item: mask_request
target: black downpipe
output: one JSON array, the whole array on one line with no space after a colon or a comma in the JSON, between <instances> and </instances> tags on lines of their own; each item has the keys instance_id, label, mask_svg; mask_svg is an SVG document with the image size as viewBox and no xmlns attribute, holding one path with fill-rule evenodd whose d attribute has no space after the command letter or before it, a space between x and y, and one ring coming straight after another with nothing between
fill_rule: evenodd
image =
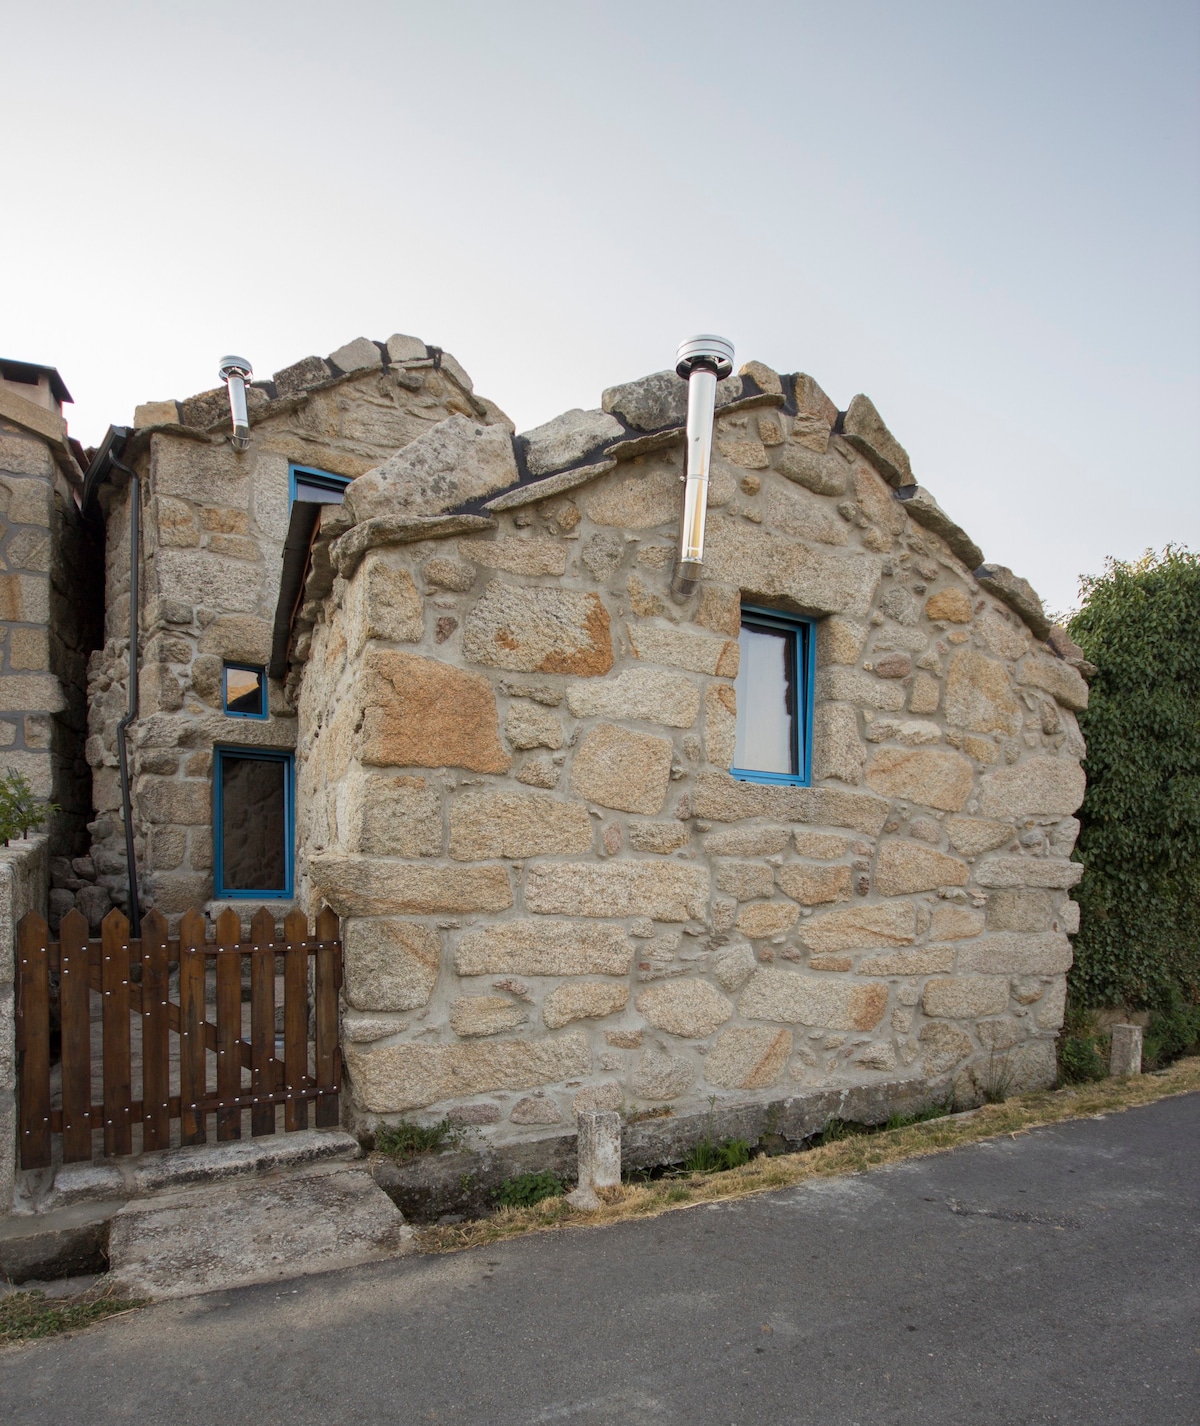
<instances>
[{"instance_id":1,"label":"black downpipe","mask_svg":"<svg viewBox=\"0 0 1200 1426\"><path fill-rule=\"evenodd\" d=\"M130 933L132 937L141 937L141 924L137 868L135 856L130 784L126 735L128 727L139 715L138 673L140 502L140 481L135 471L110 454L109 458L112 465L126 474L130 481L130 617L128 695L127 712L117 725L118 751L130 903Z\"/></svg>"}]
</instances>

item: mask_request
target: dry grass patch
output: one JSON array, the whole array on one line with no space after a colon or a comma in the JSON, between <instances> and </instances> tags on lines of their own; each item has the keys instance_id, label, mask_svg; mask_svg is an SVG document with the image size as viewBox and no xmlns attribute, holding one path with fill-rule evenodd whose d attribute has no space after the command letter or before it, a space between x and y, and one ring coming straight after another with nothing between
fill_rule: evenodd
<instances>
[{"instance_id":1,"label":"dry grass patch","mask_svg":"<svg viewBox=\"0 0 1200 1426\"><path fill-rule=\"evenodd\" d=\"M1065 1121L1117 1112L1168 1097L1200 1090L1200 1057L1181 1060L1162 1073L1043 1091L984 1106L968 1115L937 1119L897 1129L847 1138L809 1150L773 1157L761 1156L738 1168L627 1185L604 1191L600 1208L585 1212L574 1210L560 1197L549 1198L529 1208L503 1208L491 1217L458 1225L432 1227L416 1234L417 1245L425 1252L451 1252L536 1232L575 1226L596 1226L653 1216L679 1208L734 1199L807 1181L867 1171L906 1159L947 1151L965 1144Z\"/></svg>"},{"instance_id":2,"label":"dry grass patch","mask_svg":"<svg viewBox=\"0 0 1200 1426\"><path fill-rule=\"evenodd\" d=\"M0 1345L10 1345L78 1330L147 1305L149 1300L118 1297L110 1287L69 1297L48 1297L40 1290L15 1291L0 1297Z\"/></svg>"}]
</instances>

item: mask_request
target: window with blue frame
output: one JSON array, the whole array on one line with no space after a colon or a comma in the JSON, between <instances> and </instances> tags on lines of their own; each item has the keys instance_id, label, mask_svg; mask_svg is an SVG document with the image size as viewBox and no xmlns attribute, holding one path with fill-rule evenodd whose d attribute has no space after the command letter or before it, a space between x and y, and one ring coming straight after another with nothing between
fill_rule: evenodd
<instances>
[{"instance_id":1,"label":"window with blue frame","mask_svg":"<svg viewBox=\"0 0 1200 1426\"><path fill-rule=\"evenodd\" d=\"M260 719L266 719L269 714L267 692L266 669L261 666L227 663L223 667L222 691L223 697L223 710L227 716Z\"/></svg>"},{"instance_id":2,"label":"window with blue frame","mask_svg":"<svg viewBox=\"0 0 1200 1426\"><path fill-rule=\"evenodd\" d=\"M737 709L733 776L742 780L808 786L811 780L812 717L815 675L815 621L743 604L740 637L740 662L735 685Z\"/></svg>"},{"instance_id":3,"label":"window with blue frame","mask_svg":"<svg viewBox=\"0 0 1200 1426\"><path fill-rule=\"evenodd\" d=\"M314 468L293 464L289 468L290 497L289 506L299 500L312 503L341 503L351 478L337 475Z\"/></svg>"},{"instance_id":4,"label":"window with blue frame","mask_svg":"<svg viewBox=\"0 0 1200 1426\"><path fill-rule=\"evenodd\" d=\"M292 753L240 747L215 747L214 752L214 893L217 899L256 899L289 898L293 895L294 769Z\"/></svg>"}]
</instances>

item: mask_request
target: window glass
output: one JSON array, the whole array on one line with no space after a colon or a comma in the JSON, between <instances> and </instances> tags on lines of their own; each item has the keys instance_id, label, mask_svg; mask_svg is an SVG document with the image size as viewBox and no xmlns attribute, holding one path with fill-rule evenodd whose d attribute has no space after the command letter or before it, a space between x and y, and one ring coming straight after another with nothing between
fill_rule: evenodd
<instances>
[{"instance_id":1,"label":"window glass","mask_svg":"<svg viewBox=\"0 0 1200 1426\"><path fill-rule=\"evenodd\" d=\"M255 717L267 716L265 670L259 667L249 667L227 664L224 668L224 706L227 714Z\"/></svg>"},{"instance_id":2,"label":"window glass","mask_svg":"<svg viewBox=\"0 0 1200 1426\"><path fill-rule=\"evenodd\" d=\"M247 755L219 749L216 773L219 779L220 821L220 894L253 892L290 893L289 803L291 762L289 757Z\"/></svg>"},{"instance_id":3,"label":"window glass","mask_svg":"<svg viewBox=\"0 0 1200 1426\"><path fill-rule=\"evenodd\" d=\"M796 630L762 624L745 619L740 632L740 665L735 684L737 711L734 766L741 769L793 776L798 772L797 706L795 656Z\"/></svg>"},{"instance_id":4,"label":"window glass","mask_svg":"<svg viewBox=\"0 0 1200 1426\"><path fill-rule=\"evenodd\" d=\"M313 503L342 503L346 486L350 483L349 478L302 467L291 466L292 500Z\"/></svg>"}]
</instances>

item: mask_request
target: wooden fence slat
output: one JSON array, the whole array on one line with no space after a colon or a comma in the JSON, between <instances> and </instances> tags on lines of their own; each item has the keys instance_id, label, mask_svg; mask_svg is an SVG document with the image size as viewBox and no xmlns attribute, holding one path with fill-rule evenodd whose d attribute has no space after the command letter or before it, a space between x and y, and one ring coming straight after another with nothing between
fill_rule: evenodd
<instances>
[{"instance_id":1,"label":"wooden fence slat","mask_svg":"<svg viewBox=\"0 0 1200 1426\"><path fill-rule=\"evenodd\" d=\"M129 989L130 952L128 920L115 907L102 921L101 978L103 990L102 1027L103 1031L104 1138L106 1155L122 1155L132 1153L130 1004Z\"/></svg>"},{"instance_id":2,"label":"wooden fence slat","mask_svg":"<svg viewBox=\"0 0 1200 1426\"><path fill-rule=\"evenodd\" d=\"M169 1027L168 930L165 918L154 908L143 919L141 928L142 972L140 1003L142 1022L142 1094L143 1150L166 1149L170 1141Z\"/></svg>"},{"instance_id":3,"label":"wooden fence slat","mask_svg":"<svg viewBox=\"0 0 1200 1426\"><path fill-rule=\"evenodd\" d=\"M180 1094L181 1145L206 1143L206 1118L204 1110L198 1107L206 1097L207 1064L206 1059L205 992L206 959L204 948L206 927L204 919L197 911L189 911L182 917L180 925Z\"/></svg>"},{"instance_id":4,"label":"wooden fence slat","mask_svg":"<svg viewBox=\"0 0 1200 1426\"><path fill-rule=\"evenodd\" d=\"M236 1099L241 1089L241 960L240 921L237 912L227 908L219 917L217 923L216 994L217 1022L217 1091L222 1101ZM241 1138L241 1110L235 1107L217 1109L217 1141L235 1140Z\"/></svg>"},{"instance_id":5,"label":"wooden fence slat","mask_svg":"<svg viewBox=\"0 0 1200 1426\"><path fill-rule=\"evenodd\" d=\"M308 1100L315 1099L318 1127L338 1124L340 1090L339 999L343 970L338 917L322 911L311 940L305 915L292 911L277 942L273 915L265 906L252 918L250 939L243 944L238 913L230 908L218 919L216 944L206 943L206 919L194 909L182 915L178 941L168 941L166 920L156 909L146 913L141 940L130 940L128 920L116 909L105 918L100 939L89 939L86 920L73 910L63 918L59 940L51 943L45 921L31 914L18 925L15 998L22 1167L39 1168L54 1163L54 1135L61 1134L64 1163L91 1159L96 1129L104 1128L104 1155L119 1156L133 1153L133 1123L142 1123L141 1149L167 1148L177 1118L182 1145L206 1142L208 1113L216 1113L218 1139L240 1139L242 1113L249 1110L253 1135L276 1133L277 1105L284 1104L284 1128L291 1131L309 1127ZM101 1104L93 1103L91 992L101 995ZM51 1108L51 1018L62 1026L62 1108ZM140 1097L134 1098L131 1018L137 1016L141 1033ZM276 1029L276 966L283 961L282 1049ZM242 955L249 955L249 1029L243 1017ZM173 1031L178 1032L179 1094L171 1094ZM173 965L179 965L179 1005L170 1002ZM207 1054L217 1059L216 1088L210 1088ZM214 970L215 1005L210 1006L209 964Z\"/></svg>"},{"instance_id":6,"label":"wooden fence slat","mask_svg":"<svg viewBox=\"0 0 1200 1426\"><path fill-rule=\"evenodd\" d=\"M284 921L285 955L284 1014L284 1083L286 1092L294 1094L301 1090L308 1074L308 953L304 944L308 936L308 922L303 912L293 910ZM306 1099L293 1098L286 1101L285 1129L289 1132L308 1128L308 1103Z\"/></svg>"},{"instance_id":7,"label":"wooden fence slat","mask_svg":"<svg viewBox=\"0 0 1200 1426\"><path fill-rule=\"evenodd\" d=\"M41 917L28 912L20 921L17 934L18 1006L18 1042L20 1075L21 1161L23 1168L41 1168L51 1164L48 926Z\"/></svg>"},{"instance_id":8,"label":"wooden fence slat","mask_svg":"<svg viewBox=\"0 0 1200 1426\"><path fill-rule=\"evenodd\" d=\"M336 1127L339 1122L340 1054L338 1048L338 993L340 986L340 952L338 947L339 921L335 913L326 907L318 915L316 925L319 947L316 953L315 1000L316 1079L319 1088L331 1087L334 1091L317 1099L315 1115L316 1127Z\"/></svg>"},{"instance_id":9,"label":"wooden fence slat","mask_svg":"<svg viewBox=\"0 0 1200 1426\"><path fill-rule=\"evenodd\" d=\"M253 1136L274 1134L276 1115L274 1103L268 1099L275 1089L275 927L274 916L265 908L261 908L251 921L251 1024L252 1092L257 1102L252 1106L251 1125Z\"/></svg>"},{"instance_id":10,"label":"wooden fence slat","mask_svg":"<svg viewBox=\"0 0 1200 1426\"><path fill-rule=\"evenodd\" d=\"M92 1068L90 1022L90 954L88 921L79 911L73 909L63 917L60 928L60 989L63 1149L64 1163L90 1161L92 1157Z\"/></svg>"}]
</instances>

